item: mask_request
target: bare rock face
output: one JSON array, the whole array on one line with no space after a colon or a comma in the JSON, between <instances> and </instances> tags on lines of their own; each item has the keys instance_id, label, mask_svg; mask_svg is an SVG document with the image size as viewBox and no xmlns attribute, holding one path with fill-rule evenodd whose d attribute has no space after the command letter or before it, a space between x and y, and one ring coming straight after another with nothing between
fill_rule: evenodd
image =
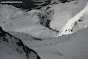
<instances>
[{"instance_id":1,"label":"bare rock face","mask_svg":"<svg viewBox=\"0 0 88 59\"><path fill-rule=\"evenodd\" d=\"M17 38L2 30L1 26L0 29L0 49L2 47L4 49L8 50L9 49L13 51L14 52L10 52L10 53L17 52L17 54L21 54L20 55L25 57L25 59L41 59L35 51L29 48L25 45L23 43L20 39Z\"/></svg>"}]
</instances>

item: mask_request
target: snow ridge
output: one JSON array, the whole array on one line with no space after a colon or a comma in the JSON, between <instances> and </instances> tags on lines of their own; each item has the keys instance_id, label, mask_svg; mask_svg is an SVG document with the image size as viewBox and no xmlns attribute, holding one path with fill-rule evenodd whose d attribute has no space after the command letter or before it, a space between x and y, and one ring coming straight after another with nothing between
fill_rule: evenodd
<instances>
[{"instance_id":1,"label":"snow ridge","mask_svg":"<svg viewBox=\"0 0 88 59\"><path fill-rule=\"evenodd\" d=\"M74 29L75 22L76 24L79 20L81 23L81 21L85 20L81 18L85 16L84 14L88 11L88 5L87 3L86 7L75 16L67 22L67 24L61 29L59 34L58 34L53 37L57 37L60 36L64 34L65 35L70 34L74 32L73 28ZM87 27L85 23L84 26L85 29ZM87 16L88 16L88 15L87 14ZM84 22L82 22L82 23L83 23ZM78 26L78 25L77 24L77 26Z\"/></svg>"}]
</instances>

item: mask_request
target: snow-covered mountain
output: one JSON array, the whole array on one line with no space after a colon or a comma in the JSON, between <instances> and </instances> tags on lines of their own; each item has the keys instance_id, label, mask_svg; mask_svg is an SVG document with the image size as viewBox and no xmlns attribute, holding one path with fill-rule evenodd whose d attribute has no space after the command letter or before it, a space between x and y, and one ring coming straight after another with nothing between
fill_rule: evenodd
<instances>
[{"instance_id":1,"label":"snow-covered mountain","mask_svg":"<svg viewBox=\"0 0 88 59\"><path fill-rule=\"evenodd\" d=\"M88 17L88 4L87 4L84 9L79 12L79 13L69 20L65 26L61 29L59 34L55 35L58 36L65 35L75 32L75 31L84 29L88 27L88 19L87 21Z\"/></svg>"},{"instance_id":2,"label":"snow-covered mountain","mask_svg":"<svg viewBox=\"0 0 88 59\"><path fill-rule=\"evenodd\" d=\"M20 39L17 38L2 30L1 26L0 29L0 59L41 59L35 51L29 48L25 45L23 43Z\"/></svg>"},{"instance_id":3,"label":"snow-covered mountain","mask_svg":"<svg viewBox=\"0 0 88 59\"><path fill-rule=\"evenodd\" d=\"M3 29L3 31L0 27L0 59L20 59L28 59L26 58L33 59L40 59L40 57L43 59L87 59L88 57L88 4L88 0L23 0L26 2L23 4L27 3L24 7L27 6L25 9L27 8L31 9L30 8L33 9L29 11L27 10L23 10L19 8L17 8L11 5L6 5L0 4L0 25ZM31 2L29 1L33 2L32 6L33 4L33 8L30 7L30 5L28 3ZM34 1L36 6L34 6L34 5ZM31 48L33 49L28 49ZM36 51L33 51L34 50Z\"/></svg>"},{"instance_id":4,"label":"snow-covered mountain","mask_svg":"<svg viewBox=\"0 0 88 59\"><path fill-rule=\"evenodd\" d=\"M0 16L0 24L4 31L5 30L6 31L22 32L30 35L37 38L48 38L48 37L58 36L59 34L62 35L61 32L64 32L66 30L65 35L67 32L69 33L65 28L64 26L65 26L66 23L72 18L74 18L76 14L77 15L80 11L83 10L83 8L85 7L88 1L88 0L75 0L70 2L60 3L59 4L48 5L41 8L41 9L38 10L38 9L33 9L33 10L29 11L26 12L26 10L21 10L22 9L17 8L10 5L2 5L2 4L0 4L0 9L1 11L0 11L0 14L1 16ZM82 24L80 24L83 23L83 22L80 23L79 21L78 22L75 22L75 23L78 23L79 22L79 24L77 26L74 25L72 28L74 27L74 28L77 28L75 29L75 32L78 28L77 26L80 26L83 25L82 27L84 26L85 29L85 25ZM39 2L40 0L38 1L36 0L35 2ZM45 3L41 0L42 2ZM72 20L71 22L73 22L74 23ZM45 2L46 0L44 0ZM62 16L65 15L65 16ZM82 29L82 28L79 28ZM56 0L55 1L56 1ZM71 24L70 24L71 25ZM67 26L68 27L68 26ZM64 27L64 28L63 27ZM64 30L65 29L65 30ZM71 30L71 29L70 29ZM58 32L59 32L59 33ZM57 34L58 33L58 34ZM57 34L57 35L56 34Z\"/></svg>"},{"instance_id":5,"label":"snow-covered mountain","mask_svg":"<svg viewBox=\"0 0 88 59\"><path fill-rule=\"evenodd\" d=\"M50 43L51 41L51 45L45 46L41 46L41 45L40 43L40 47L32 47L39 55L42 59L87 59L88 57L88 28L84 29L83 29L73 33L65 36L65 35L53 38L53 42L51 38L50 42L49 40L46 40L46 42ZM44 43L41 44L44 45ZM29 44L28 46L30 46ZM56 43L58 44L55 44Z\"/></svg>"},{"instance_id":6,"label":"snow-covered mountain","mask_svg":"<svg viewBox=\"0 0 88 59\"><path fill-rule=\"evenodd\" d=\"M86 5L88 1L86 0L75 0L75 1L63 3L56 4L50 5L43 7L40 9L39 10L37 9L32 10L27 12L24 10L22 10L18 8L14 7L10 5L4 5L0 4L0 11L1 9L0 13L1 17L0 15L0 24L3 29L3 30L7 31L22 32L30 35L37 38L46 38L55 36L57 32L58 33L59 32L59 34L56 35L58 36L62 32L63 28L68 21L72 18L76 16L75 15L79 13ZM76 27L77 29L77 26L73 26ZM63 16L64 15L66 16Z\"/></svg>"},{"instance_id":7,"label":"snow-covered mountain","mask_svg":"<svg viewBox=\"0 0 88 59\"><path fill-rule=\"evenodd\" d=\"M0 5L1 8L0 9L1 10L0 13L1 17L0 15L0 24L3 29L3 30L7 31L22 32L26 33L27 34L31 35L35 37L36 37L40 38L38 37L42 38L47 37L51 37L55 35L57 33L55 32L54 31L49 29L50 28L44 27L47 26L43 24L46 23L47 19L51 18L49 17L47 17L46 13L42 12L44 11L36 10L32 10L28 12L23 11L10 5L11 6L7 5ZM46 17L44 19L40 19L40 16L38 15L41 15L41 17ZM42 23L43 22L42 26L40 23ZM45 33L47 34L44 34Z\"/></svg>"}]
</instances>

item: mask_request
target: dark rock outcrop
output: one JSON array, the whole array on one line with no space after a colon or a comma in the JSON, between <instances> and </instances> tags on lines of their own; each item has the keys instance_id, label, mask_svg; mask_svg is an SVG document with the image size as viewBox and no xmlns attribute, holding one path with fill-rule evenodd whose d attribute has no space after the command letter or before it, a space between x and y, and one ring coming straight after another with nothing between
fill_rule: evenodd
<instances>
[{"instance_id":1,"label":"dark rock outcrop","mask_svg":"<svg viewBox=\"0 0 88 59\"><path fill-rule=\"evenodd\" d=\"M41 59L35 51L29 48L25 45L23 43L21 40L15 37L4 31L3 31L1 27L0 28L0 44L5 44L7 47L10 47L10 49L14 50L19 53L21 54L25 54L26 58L29 59L30 59L30 52L32 52L37 56L36 59ZM0 45L0 46L1 46L2 45ZM4 46L5 45L3 45L3 46ZM33 58L34 58L34 57L33 56Z\"/></svg>"}]
</instances>

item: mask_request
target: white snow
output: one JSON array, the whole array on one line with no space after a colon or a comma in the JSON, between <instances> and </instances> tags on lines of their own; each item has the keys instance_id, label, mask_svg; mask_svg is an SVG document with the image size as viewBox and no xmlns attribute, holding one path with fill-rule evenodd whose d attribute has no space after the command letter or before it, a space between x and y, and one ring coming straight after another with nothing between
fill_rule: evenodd
<instances>
[{"instance_id":1,"label":"white snow","mask_svg":"<svg viewBox=\"0 0 88 59\"><path fill-rule=\"evenodd\" d=\"M49 10L53 11L54 13L54 14L52 13L48 16L51 21L50 23L50 27L55 30L60 31L56 36L56 32L53 31L44 26L40 25L40 20L41 20L38 16L39 13L43 15L46 15L45 12L42 12L43 8L40 10L34 10L27 12L23 11L12 6L4 5L0 5L0 27L1 25L3 29L7 31L11 31L8 33L10 33L16 37L21 39L24 43L25 44L29 47L35 50L41 58L42 59L88 59L88 3L87 5L88 0L75 0L75 1L64 3L65 4L60 3L57 5L52 5L52 6ZM0 59L11 59L12 57L20 59L25 59L24 55L21 55L16 52L13 53L14 52L7 47L3 48L2 49L3 45L7 46L6 44L8 43L2 43L2 45L0 47ZM36 54L35 54L32 52L30 52L30 59L36 59ZM43 40L35 40L35 38L39 38ZM11 46L13 49L17 46ZM45 9L46 11L46 7L44 7ZM10 53L11 51L12 53ZM48 13L48 10L47 11ZM9 57L10 55L10 58Z\"/></svg>"},{"instance_id":2,"label":"white snow","mask_svg":"<svg viewBox=\"0 0 88 59\"><path fill-rule=\"evenodd\" d=\"M19 32L23 32L32 36L39 38L46 38L55 36L56 32L52 30L48 29L48 28L41 25L40 24L40 20L42 21L39 17L38 15L41 14L41 15L45 15L47 18L47 19L51 20L50 25L51 28L58 31L62 31L62 29L68 21L69 20L79 12L83 9L87 2L87 0L77 0L79 1L74 1L67 3L63 3L65 4L60 3L57 5L52 5L49 10L46 10L46 7L43 7L41 10L32 10L28 12L23 11L19 9L9 5L1 5L0 3L0 8L1 6L0 11L1 9L0 14L1 15L0 18L1 16L0 20L0 24L5 31L10 31ZM52 12L52 13L48 15L46 15L46 11L48 13L49 11L49 14L51 10ZM46 22L46 20L44 19L45 21L43 22ZM43 9L45 8L45 10ZM58 37L58 34L57 35Z\"/></svg>"},{"instance_id":3,"label":"white snow","mask_svg":"<svg viewBox=\"0 0 88 59\"><path fill-rule=\"evenodd\" d=\"M23 32L27 34L31 35L35 37L39 37L42 38L47 37L51 37L55 35L57 33L49 29L48 28L41 25L40 24L40 20L38 16L38 13L42 12L39 10L34 10L27 12L23 11L12 6L6 5L0 5L0 11L1 9L0 14L1 15L0 18L1 16L0 20L0 24L2 28L6 31L12 31L19 32ZM43 34L46 33L48 34Z\"/></svg>"},{"instance_id":4,"label":"white snow","mask_svg":"<svg viewBox=\"0 0 88 59\"><path fill-rule=\"evenodd\" d=\"M71 35L70 38L68 34L67 37L68 38L63 38L63 39L68 41L62 42L60 40L60 43L50 45L46 46L34 47L30 47L33 49L36 51L37 51L37 52L42 59L87 59L88 57L88 28L86 29L84 29L79 31L69 35ZM59 42L60 39L59 36L58 38L57 36ZM47 41L49 42L48 39ZM62 37L64 37L63 35Z\"/></svg>"},{"instance_id":5,"label":"white snow","mask_svg":"<svg viewBox=\"0 0 88 59\"><path fill-rule=\"evenodd\" d=\"M54 8L54 12L53 19L50 23L50 27L56 30L60 31L62 28L63 27L64 27L67 22L77 14L85 7L88 1L88 0L76 0L78 1L73 1L69 3L68 2L63 4L64 3L59 3L58 5L54 5L53 10Z\"/></svg>"},{"instance_id":6,"label":"white snow","mask_svg":"<svg viewBox=\"0 0 88 59\"><path fill-rule=\"evenodd\" d=\"M87 28L88 26L88 25L85 24L88 24L87 19L84 18L88 18L85 16L88 16L87 14L88 10L88 5L86 5L85 8L72 18L68 21L66 25L60 30L62 32L58 34L55 36L60 36L64 34L65 35L73 33L75 31L80 30L84 28ZM79 20L80 20L80 21L79 22ZM86 21L86 22L85 23L85 21ZM71 30L72 30L72 31L71 32Z\"/></svg>"}]
</instances>

